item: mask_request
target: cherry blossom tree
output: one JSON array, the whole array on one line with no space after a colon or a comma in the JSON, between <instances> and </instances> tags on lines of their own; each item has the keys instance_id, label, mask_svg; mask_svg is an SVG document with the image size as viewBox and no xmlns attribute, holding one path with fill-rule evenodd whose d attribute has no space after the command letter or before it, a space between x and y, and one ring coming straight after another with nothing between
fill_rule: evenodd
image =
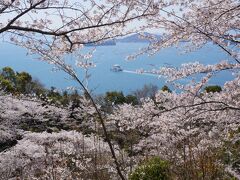
<instances>
[{"instance_id":1,"label":"cherry blossom tree","mask_svg":"<svg viewBox=\"0 0 240 180\"><path fill-rule=\"evenodd\" d=\"M155 100L149 99L144 99L141 106L134 106L127 104L119 105L108 118L111 124L116 124L115 129L125 135L128 140L130 136L127 132L137 131L139 135L138 140L133 145L133 152L136 163L143 157L152 156L159 156L170 161L174 166L176 173L181 169L181 173L190 178L194 179L194 173L202 167L201 174L208 167L203 164L208 161L206 153L214 155L228 142L234 143L239 138L238 134L240 109L239 102L240 93L239 78L225 84L221 92L210 93L202 91L201 87L208 82L205 77L201 82L191 86L187 85L182 93L159 91L156 95ZM215 162L208 162L219 166L224 166L215 158ZM205 179L213 173L206 170ZM224 169L227 171L232 170L231 164ZM236 173L234 176L239 177Z\"/></svg>"},{"instance_id":2,"label":"cherry blossom tree","mask_svg":"<svg viewBox=\"0 0 240 180\"><path fill-rule=\"evenodd\" d=\"M1 21L0 26L0 32L2 39L9 40L22 46L30 47L34 46L39 47L44 47L45 49L58 50L57 53L63 53L67 51L73 51L88 43L93 43L133 32L135 28L127 29L126 26L142 19L147 16L154 15L157 11L155 3L151 0L138 2L139 1L118 1L106 0L102 1L86 0L82 2L71 0L65 0L61 1L53 0L30 0L26 1L12 0L5 0L0 2L0 17Z\"/></svg>"},{"instance_id":3,"label":"cherry blossom tree","mask_svg":"<svg viewBox=\"0 0 240 180\"><path fill-rule=\"evenodd\" d=\"M146 53L153 55L163 48L174 46L178 46L187 52L195 50L202 47L207 43L211 43L217 46L229 55L229 57L216 64L211 64L207 65L196 62L184 64L179 67L163 67L149 71L142 69L136 71L140 73L153 73L167 78L177 88L181 91L171 93L163 92L156 93L155 101L145 99L141 107L134 107L130 105L125 105L117 107L113 114L109 117L120 131L138 130L143 135L142 138L136 146L136 152L146 151L146 156L152 153L153 156L161 156L170 160L178 159L174 162L185 162L181 165L187 166L185 173L191 179L195 177L191 175L189 163L201 157L203 162L208 160L203 160L201 154L210 153L210 148L220 148L226 141L235 142L238 136L236 132L239 127L239 72L240 66L239 45L239 14L240 6L239 2L234 0L226 1L212 1L208 0L198 1L159 1L159 14L147 18L153 28L166 30L160 40L154 39L154 36L141 36L154 41L148 47L144 48L139 52L129 57L129 59L135 58L139 55ZM208 82L211 77L219 72L225 70L232 71L234 77L232 81L226 82L222 92L216 93L208 93L203 91ZM191 77L200 73L205 75L199 82L195 82L185 85L174 82L181 78ZM224 169L234 176L239 178L239 174L234 172L230 167ZM195 167L201 166L196 164Z\"/></svg>"},{"instance_id":4,"label":"cherry blossom tree","mask_svg":"<svg viewBox=\"0 0 240 180\"><path fill-rule=\"evenodd\" d=\"M155 52L164 47L168 47L172 45L178 44L182 41L185 41L185 47L188 47L188 50L193 50L202 47L205 43L211 42L217 45L234 59L238 63L240 63L239 58L239 40L240 36L239 27L239 12L240 6L238 1L234 0L204 0L200 2L196 0L186 0L182 1L160 1L158 8L159 8L159 14L149 18L154 28L164 28L165 32L163 38L159 41L154 43L149 47L146 50L154 53Z\"/></svg>"},{"instance_id":5,"label":"cherry blossom tree","mask_svg":"<svg viewBox=\"0 0 240 180\"><path fill-rule=\"evenodd\" d=\"M82 3L77 1L69 1L65 0L61 1L51 0L31 0L27 1L11 0L6 0L0 2L0 17L1 21L0 28L0 34L3 39L27 48L33 53L44 54L42 59L46 60L46 56L50 55L54 55L54 59L48 62L54 63L59 68L71 75L78 83L82 85L82 82L78 79L76 75L64 61L59 61L59 58L69 52L81 49L85 43L95 43L107 39L127 34L134 31L135 27L132 29L126 29L126 26L136 20L140 20L147 16L154 15L157 11L154 1L116 1L108 0L99 2L92 0L87 0ZM125 179L121 172L111 144L108 137L100 114L89 93L87 93L92 101L98 113L102 123L104 131L115 161L117 169L121 178ZM88 90L83 86L82 86L86 92Z\"/></svg>"},{"instance_id":6,"label":"cherry blossom tree","mask_svg":"<svg viewBox=\"0 0 240 180\"><path fill-rule=\"evenodd\" d=\"M102 153L101 159L98 160L99 164L98 169L100 173L98 175L99 178L105 178L116 179L117 174L113 173L110 166L114 166L111 158L106 158L110 154L108 146L105 142L101 141L95 147L95 140L93 136L84 137L84 135L75 131L61 131L57 133L49 133L45 132L39 133L24 133L23 139L19 140L18 144L5 152L1 153L1 161L0 165L1 169L1 179L7 179L20 177L24 179L28 178L33 179L41 178L52 179L82 179L94 177L94 154L97 148L101 148L98 153Z\"/></svg>"},{"instance_id":7,"label":"cherry blossom tree","mask_svg":"<svg viewBox=\"0 0 240 180\"><path fill-rule=\"evenodd\" d=\"M184 176L194 180L194 168L199 169L206 179L211 176L204 165L204 153L215 153L209 149L221 148L226 141L233 142L239 140L237 131L239 127L240 105L240 84L239 72L240 56L239 52L240 28L239 14L240 6L239 1L235 0L172 0L168 1L160 0L123 0L119 1L111 0L98 1L86 0L83 4L76 1L36 0L21 1L17 0L5 0L0 2L0 34L2 39L27 48L31 53L40 55L40 59L52 64L70 75L84 90L88 99L93 105L92 111L96 113L103 130L103 133L111 154L118 174L121 179L126 179L122 172L122 167L119 162L116 151L110 139L107 127L114 124L117 131L122 132L138 131L139 139L135 143L131 151L136 151L135 165L147 156L160 156L173 162L176 167L184 166ZM168 78L172 81L200 73L207 73L199 82L195 82L185 85L174 83L176 87L181 89L180 93L159 91L153 99L144 99L140 106L126 104L115 107L112 114L103 114L76 72L74 67L67 63L65 57L70 52L79 53L80 61L75 62L77 66L85 68L94 66L90 59L92 54L83 55L80 51L84 44L97 42L131 33L137 31L151 29L164 31L161 40L149 35L141 37L151 39L151 44L139 53L129 57L131 59L143 53L156 54L160 49L175 45L179 45L187 51L198 49L210 42L216 45L229 55L229 60L225 60L214 65L204 65L197 62L182 65L179 69L166 67L152 70L151 72ZM36 134L27 135L16 148L15 154L4 152L1 156L3 163L5 157L12 158L9 162L10 164L16 155L24 157L20 144L33 143L32 149L26 150L26 155L30 157L25 163L34 158L44 160L46 153L43 145ZM209 93L202 91L213 74L223 70L232 70L235 74L235 79L225 84L221 92ZM224 169L237 178L237 175L230 165ZM68 133L61 132L60 136L70 137ZM140 22L134 27L128 25L134 23L138 21ZM217 160L209 164L221 165ZM72 148L72 138L69 143ZM37 156L32 157L34 151ZM48 134L50 139L54 137ZM141 69L140 73L145 71Z\"/></svg>"}]
</instances>

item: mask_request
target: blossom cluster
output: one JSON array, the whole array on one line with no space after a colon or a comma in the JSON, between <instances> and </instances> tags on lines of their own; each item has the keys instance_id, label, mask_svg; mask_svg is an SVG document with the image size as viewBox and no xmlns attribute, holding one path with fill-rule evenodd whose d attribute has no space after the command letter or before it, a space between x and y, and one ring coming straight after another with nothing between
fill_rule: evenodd
<instances>
[{"instance_id":1,"label":"blossom cluster","mask_svg":"<svg viewBox=\"0 0 240 180\"><path fill-rule=\"evenodd\" d=\"M111 158L104 158L104 156L108 156L109 152L106 143L101 141L96 141L94 136L90 136L86 137L81 133L74 131L62 131L58 133L34 133L26 132L24 135L22 140L18 141L18 144L5 152L1 152L0 155L1 178L7 179L20 177L26 179L37 179L38 177L51 179L53 178L62 179L71 178L69 179L80 178L86 178L93 175L89 172L93 172L94 164L94 159L96 150L101 151L102 156L98 157L102 164L97 167L103 169L111 169L108 167L111 163Z\"/></svg>"}]
</instances>

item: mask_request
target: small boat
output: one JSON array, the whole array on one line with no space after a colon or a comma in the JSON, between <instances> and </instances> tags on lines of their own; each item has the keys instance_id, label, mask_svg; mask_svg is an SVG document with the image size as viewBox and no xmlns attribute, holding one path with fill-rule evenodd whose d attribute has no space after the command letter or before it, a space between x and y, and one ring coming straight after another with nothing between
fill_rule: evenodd
<instances>
[{"instance_id":1,"label":"small boat","mask_svg":"<svg viewBox=\"0 0 240 180\"><path fill-rule=\"evenodd\" d=\"M117 64L113 65L113 66L110 70L114 72L119 72L123 71L123 70L120 65Z\"/></svg>"}]
</instances>

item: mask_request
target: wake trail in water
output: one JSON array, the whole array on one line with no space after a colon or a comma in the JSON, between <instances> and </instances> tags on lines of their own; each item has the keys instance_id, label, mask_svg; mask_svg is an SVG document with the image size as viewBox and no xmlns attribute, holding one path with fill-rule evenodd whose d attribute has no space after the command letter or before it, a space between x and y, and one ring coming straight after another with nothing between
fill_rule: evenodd
<instances>
[{"instance_id":1,"label":"wake trail in water","mask_svg":"<svg viewBox=\"0 0 240 180\"><path fill-rule=\"evenodd\" d=\"M151 76L159 78L159 75L148 73L138 73L134 71L124 70L122 72L134 74L142 75Z\"/></svg>"}]
</instances>

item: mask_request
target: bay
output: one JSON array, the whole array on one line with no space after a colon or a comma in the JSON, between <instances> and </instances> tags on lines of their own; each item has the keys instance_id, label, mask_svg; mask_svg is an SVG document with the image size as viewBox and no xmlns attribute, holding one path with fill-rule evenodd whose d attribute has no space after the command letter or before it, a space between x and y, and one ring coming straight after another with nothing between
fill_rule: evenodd
<instances>
[{"instance_id":1,"label":"bay","mask_svg":"<svg viewBox=\"0 0 240 180\"><path fill-rule=\"evenodd\" d=\"M139 49L148 45L144 43L117 43L117 46L100 46L96 47L96 51L93 56L93 60L96 65L97 66L89 71L90 75L88 82L89 89L95 94L99 94L115 90L122 91L126 94L130 93L135 90L141 88L146 84L153 84L161 87L166 84L171 87L171 85L166 83L165 79L159 78L157 76L145 74L138 74L134 73L135 70L143 68L147 70L164 66L173 66L178 67L183 63L199 61L200 63L207 64L214 64L224 60L231 60L230 57L216 46L210 43L198 50L190 53L182 54L180 50L174 47L163 49L153 56L143 55L139 56L135 61L127 61L125 56L138 52ZM52 86L57 88L63 90L70 86L78 86L63 72L53 72L52 70L53 66L39 60L32 56L27 56L27 52L25 49L6 43L0 43L0 68L8 66L19 72L24 71L29 72L34 77L38 79L48 88ZM213 85L217 84L222 86L225 82L233 78L230 71L223 71L225 72L218 73L212 78L209 84ZM110 70L114 64L118 64L125 70L122 72L112 72ZM81 69L77 69L80 79L84 79L84 73ZM67 58L71 65L75 63L75 59L71 56ZM93 47L85 47L84 52L91 51Z\"/></svg>"}]
</instances>

